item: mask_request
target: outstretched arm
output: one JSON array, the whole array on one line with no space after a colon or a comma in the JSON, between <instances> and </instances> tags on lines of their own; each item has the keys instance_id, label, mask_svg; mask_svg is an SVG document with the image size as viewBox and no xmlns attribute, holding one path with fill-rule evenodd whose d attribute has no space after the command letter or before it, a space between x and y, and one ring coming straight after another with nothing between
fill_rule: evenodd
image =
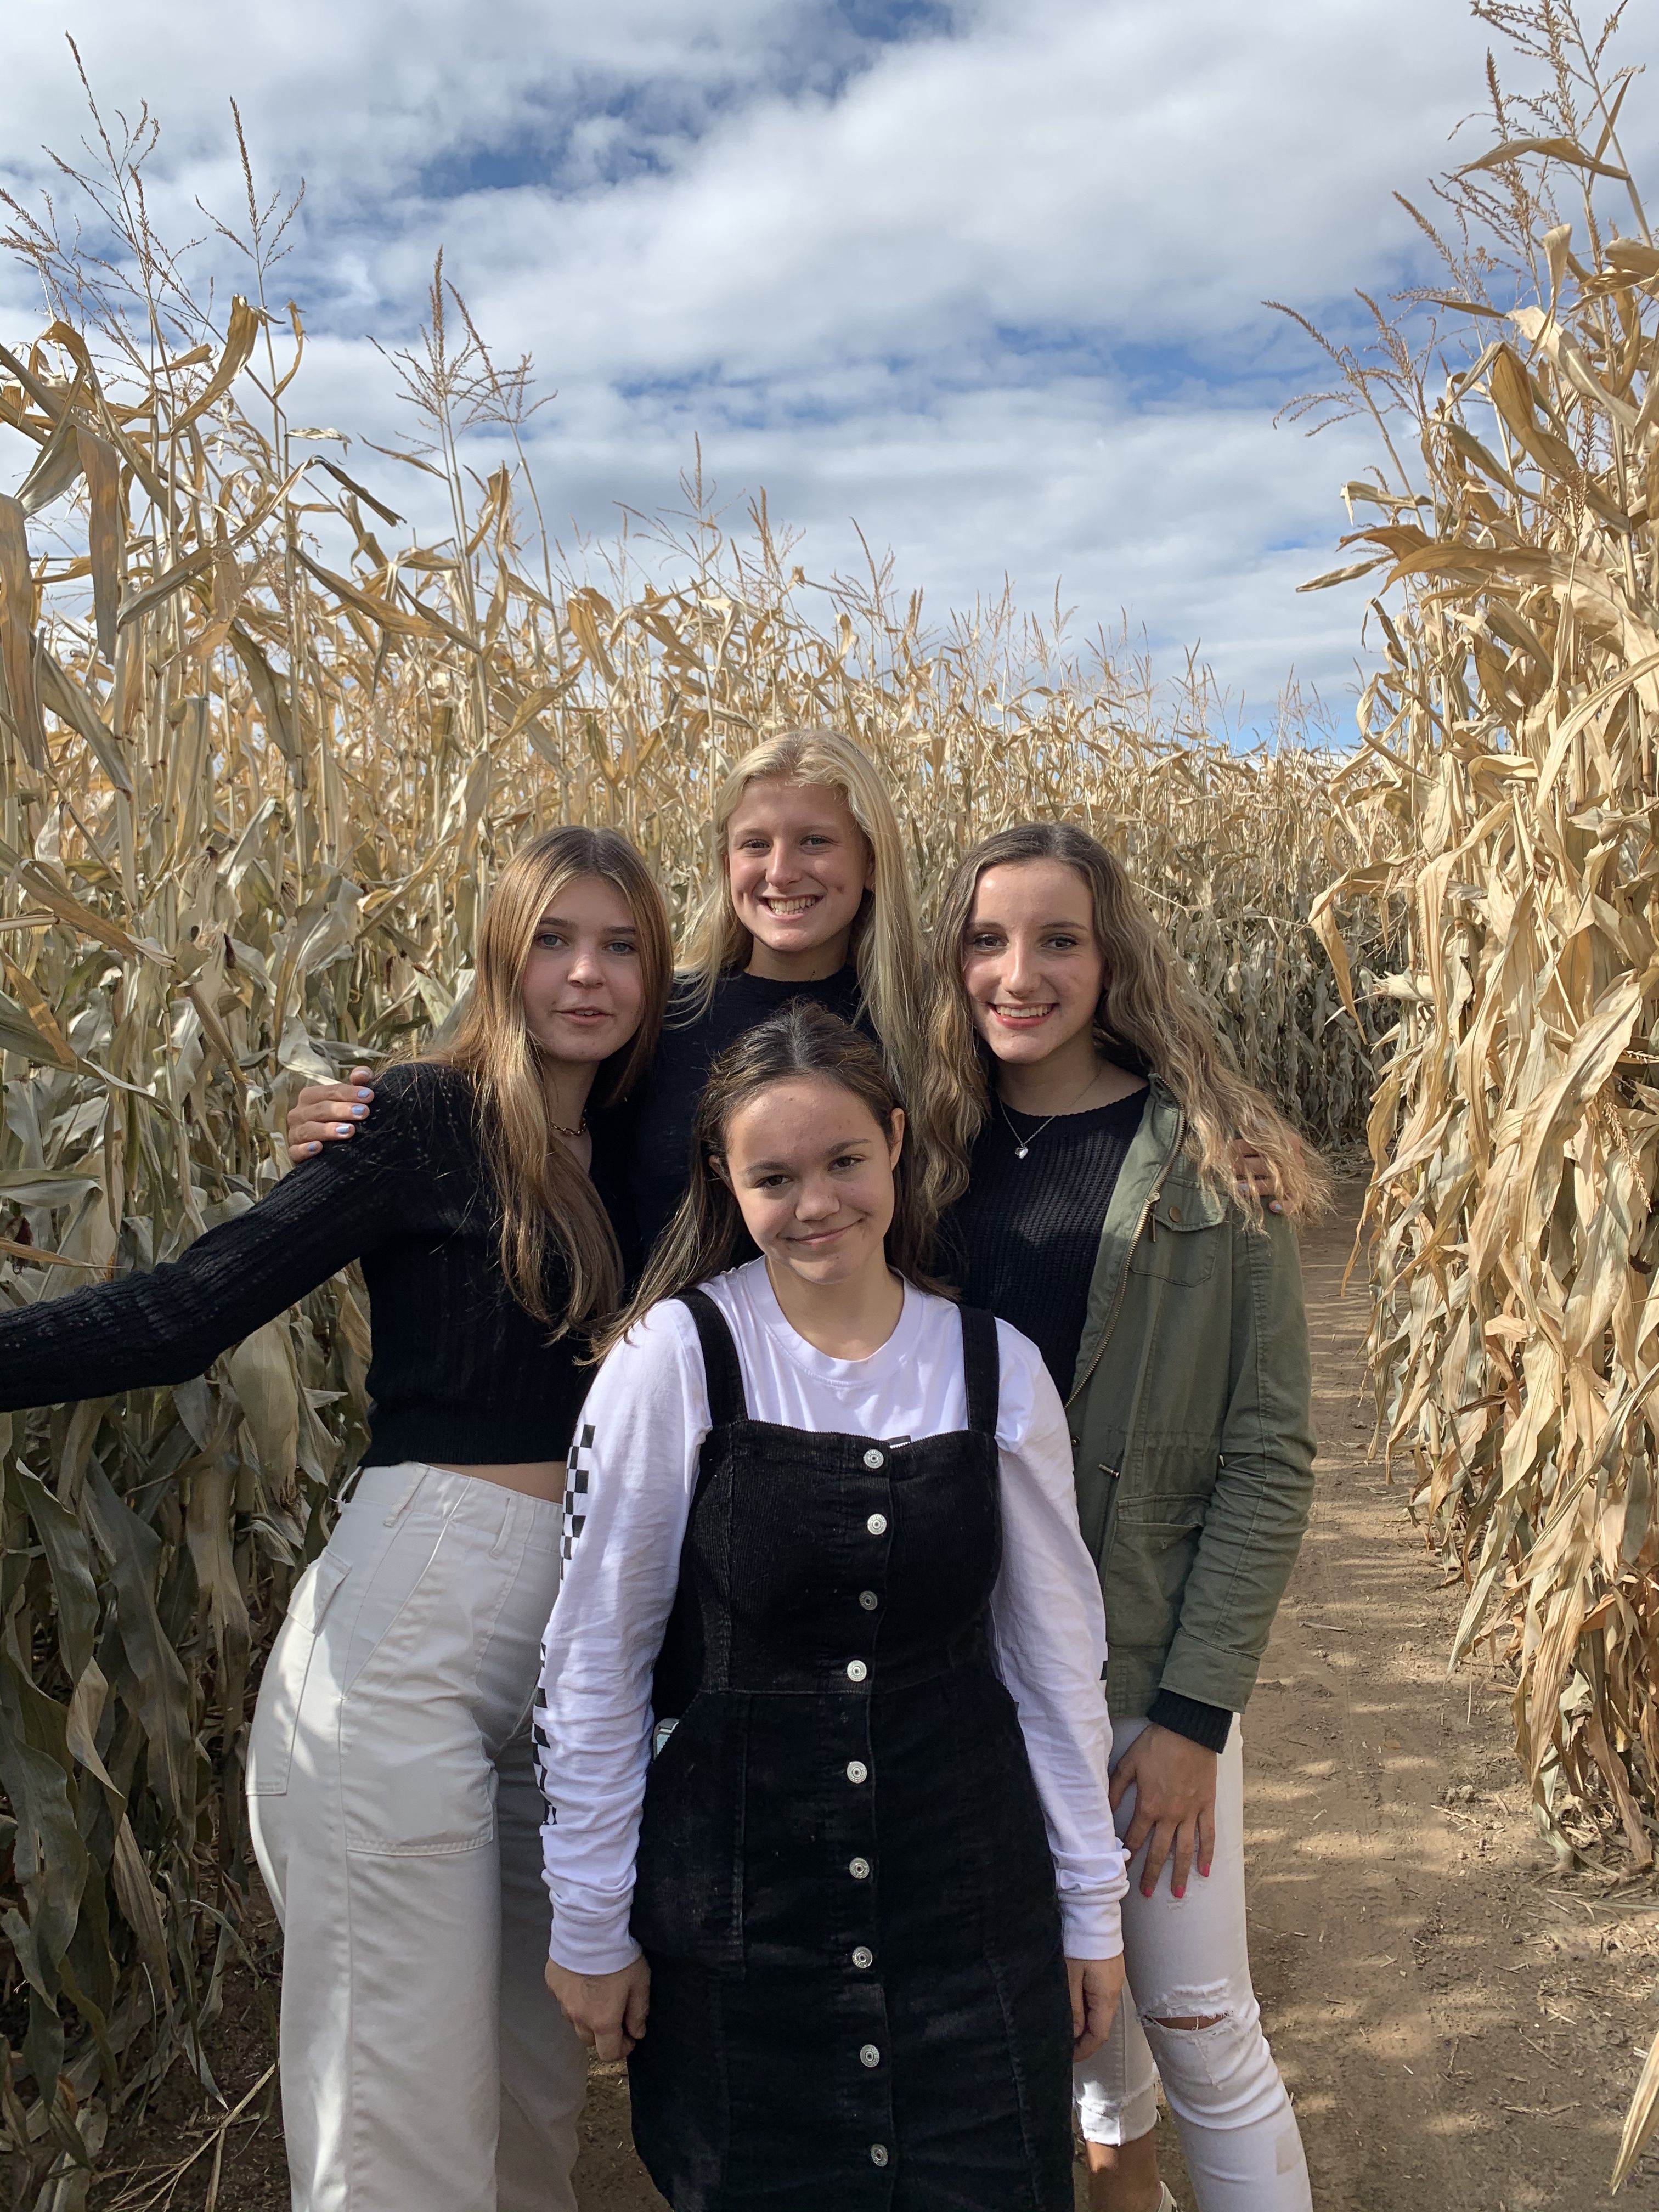
<instances>
[{"instance_id":1,"label":"outstretched arm","mask_svg":"<svg viewBox=\"0 0 1659 2212\"><path fill-rule=\"evenodd\" d=\"M384 1103L378 1141L322 1158L285 1179L250 1210L210 1230L173 1262L0 1314L0 1411L114 1395L125 1390L182 1382L204 1372L215 1358L360 1257L397 1223L408 1171L408 1130L398 1103Z\"/></svg>"}]
</instances>

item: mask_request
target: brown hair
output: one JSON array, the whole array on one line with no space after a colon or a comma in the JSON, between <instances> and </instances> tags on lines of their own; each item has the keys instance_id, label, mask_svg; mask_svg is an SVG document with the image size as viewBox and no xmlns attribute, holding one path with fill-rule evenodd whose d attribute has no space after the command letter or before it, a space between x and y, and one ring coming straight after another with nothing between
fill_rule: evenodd
<instances>
[{"instance_id":1,"label":"brown hair","mask_svg":"<svg viewBox=\"0 0 1659 2212\"><path fill-rule=\"evenodd\" d=\"M978 843L961 862L945 890L933 936L933 1010L921 1099L927 1158L927 1200L937 1212L967 1187L970 1150L990 1109L991 1055L974 1026L962 972L967 935L980 879L991 868L1049 859L1075 869L1087 887L1105 974L1095 1018L1096 1047L1108 1058L1157 1071L1185 1114L1188 1146L1206 1180L1260 1221L1260 1200L1237 1190L1232 1148L1242 1139L1272 1163L1287 1210L1305 1216L1322 1210L1329 1197L1329 1176L1269 1101L1240 1075L1212 1014L1117 859L1087 832L1063 822L1012 825Z\"/></svg>"},{"instance_id":2,"label":"brown hair","mask_svg":"<svg viewBox=\"0 0 1659 2212\"><path fill-rule=\"evenodd\" d=\"M592 1097L602 1107L627 1096L648 1065L657 1043L672 978L672 942L665 904L645 863L627 839L611 830L566 826L545 832L513 854L497 881L478 927L473 986L460 1012L453 1042L425 1056L471 1077L483 1147L501 1209L501 1260L509 1287L520 1305L560 1335L574 1323L614 1307L623 1289L623 1267L615 1233L593 1186L550 1127L536 1045L526 1025L521 993L524 972L539 922L550 901L577 879L597 878L614 886L628 905L637 932L642 986L642 1017L629 1042L599 1066ZM550 1311L544 1280L550 1236L567 1263L570 1291L562 1313Z\"/></svg>"},{"instance_id":3,"label":"brown hair","mask_svg":"<svg viewBox=\"0 0 1659 2212\"><path fill-rule=\"evenodd\" d=\"M775 1085L805 1077L821 1078L853 1095L889 1136L902 1102L881 1054L866 1037L820 1006L805 1000L791 1005L746 1032L714 1061L694 1118L690 1180L685 1196L656 1247L628 1309L596 1337L595 1356L602 1357L653 1307L754 1255L736 1196L714 1164L725 1156L726 1133L735 1114ZM905 1145L896 1165L894 1214L884 1241L889 1265L906 1280L924 1290L939 1291L925 1270L933 1226L924 1205L912 1146Z\"/></svg>"}]
</instances>

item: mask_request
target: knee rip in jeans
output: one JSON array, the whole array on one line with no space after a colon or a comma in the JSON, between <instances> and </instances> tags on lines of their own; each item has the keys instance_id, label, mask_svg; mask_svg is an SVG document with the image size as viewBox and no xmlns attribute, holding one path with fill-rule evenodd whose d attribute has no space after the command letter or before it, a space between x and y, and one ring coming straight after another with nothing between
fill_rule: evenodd
<instances>
[{"instance_id":1,"label":"knee rip in jeans","mask_svg":"<svg viewBox=\"0 0 1659 2212\"><path fill-rule=\"evenodd\" d=\"M1214 1984L1176 1989L1139 2008L1143 2024L1153 2028L1191 2033L1215 2027L1233 2016L1231 1993L1224 1985Z\"/></svg>"},{"instance_id":2,"label":"knee rip in jeans","mask_svg":"<svg viewBox=\"0 0 1659 2212\"><path fill-rule=\"evenodd\" d=\"M1259 2014L1252 2000L1240 2004L1224 1992L1213 1989L1173 1991L1139 2014L1171 2108L1180 2117L1203 2117L1207 2125L1237 2128L1269 2117L1282 2105L1285 2092L1260 2029Z\"/></svg>"}]
</instances>

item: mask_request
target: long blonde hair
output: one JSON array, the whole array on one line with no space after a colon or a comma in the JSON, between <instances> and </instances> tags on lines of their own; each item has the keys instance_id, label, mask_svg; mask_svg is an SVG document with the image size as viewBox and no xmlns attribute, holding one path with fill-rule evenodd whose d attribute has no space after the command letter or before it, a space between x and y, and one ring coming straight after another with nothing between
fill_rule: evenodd
<instances>
[{"instance_id":1,"label":"long blonde hair","mask_svg":"<svg viewBox=\"0 0 1659 2212\"><path fill-rule=\"evenodd\" d=\"M761 780L830 789L842 800L868 843L874 875L851 927L849 951L866 1010L902 1089L908 1095L919 1066L924 1023L922 978L924 960L902 836L885 782L866 754L854 741L827 727L787 731L760 743L738 761L716 793L713 820L714 866L707 890L687 928L684 957L693 983L686 1002L689 1019L706 1011L720 976L746 969L753 953L753 936L735 914L724 858L731 821L749 785Z\"/></svg>"},{"instance_id":2,"label":"long blonde hair","mask_svg":"<svg viewBox=\"0 0 1659 2212\"><path fill-rule=\"evenodd\" d=\"M500 1251L503 1272L517 1303L559 1335L587 1316L614 1309L623 1289L623 1264L615 1233L592 1183L552 1130L534 1042L526 1029L521 994L524 972L539 922L550 901L575 880L597 877L616 888L628 905L637 931L643 991L641 1024L628 1043L599 1066L592 1096L596 1105L609 1106L628 1095L650 1062L659 1036L672 978L672 939L663 896L642 860L628 840L611 830L564 826L542 834L511 856L495 884L477 931L474 981L450 1044L425 1056L471 1077L481 1141L501 1213ZM549 1310L544 1276L550 1237L567 1264L569 1292L561 1313Z\"/></svg>"},{"instance_id":3,"label":"long blonde hair","mask_svg":"<svg viewBox=\"0 0 1659 2212\"><path fill-rule=\"evenodd\" d=\"M1048 859L1075 869L1090 890L1096 940L1103 959L1103 984L1095 1018L1095 1044L1106 1058L1156 1071L1185 1114L1188 1148L1206 1181L1259 1222L1260 1200L1237 1192L1233 1148L1241 1139L1264 1156L1275 1171L1286 1209L1306 1217L1329 1203L1329 1178L1323 1165L1267 1098L1237 1073L1231 1050L1182 963L1152 917L1121 862L1089 834L1067 823L1033 823L1012 826L982 841L961 861L944 895L931 945L933 994L930 1041L920 1096L928 1200L940 1210L967 1188L971 1147L990 1110L992 1059L974 1025L962 972L967 934L980 879L988 869Z\"/></svg>"},{"instance_id":4,"label":"long blonde hair","mask_svg":"<svg viewBox=\"0 0 1659 2212\"><path fill-rule=\"evenodd\" d=\"M717 1166L726 1155L727 1130L735 1115L773 1085L808 1076L835 1084L860 1102L890 1139L902 1102L883 1056L868 1039L819 1004L804 1000L785 1007L747 1031L714 1061L694 1118L690 1176L685 1196L657 1245L628 1308L595 1335L594 1358L601 1358L653 1306L739 1263L755 1254L735 1193ZM923 1290L940 1291L925 1270L934 1226L922 1199L916 1152L907 1138L894 1170L894 1213L884 1240L888 1263L902 1277Z\"/></svg>"}]
</instances>

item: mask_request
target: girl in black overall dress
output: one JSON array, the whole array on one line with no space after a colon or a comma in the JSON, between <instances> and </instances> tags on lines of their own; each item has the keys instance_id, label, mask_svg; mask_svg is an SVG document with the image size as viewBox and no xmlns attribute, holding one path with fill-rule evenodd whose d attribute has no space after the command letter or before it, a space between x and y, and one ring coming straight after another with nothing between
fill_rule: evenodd
<instances>
[{"instance_id":1,"label":"girl in black overall dress","mask_svg":"<svg viewBox=\"0 0 1659 2212\"><path fill-rule=\"evenodd\" d=\"M540 1726L553 1926L549 1984L602 2056L629 2051L636 2143L675 2212L773 2206L779 2212L1070 2212L1070 2065L1105 2032L1121 1979L1117 1907L1124 1875L1107 1802L1099 1589L1077 1530L1062 1411L1034 1347L986 1315L961 1312L918 1285L916 1219L899 1162L904 1120L875 1050L832 1016L799 1006L752 1031L718 1063L699 1114L693 1188L595 1383L571 1466L566 1585L549 1629ZM763 1257L734 1268L745 1228Z\"/></svg>"}]
</instances>

